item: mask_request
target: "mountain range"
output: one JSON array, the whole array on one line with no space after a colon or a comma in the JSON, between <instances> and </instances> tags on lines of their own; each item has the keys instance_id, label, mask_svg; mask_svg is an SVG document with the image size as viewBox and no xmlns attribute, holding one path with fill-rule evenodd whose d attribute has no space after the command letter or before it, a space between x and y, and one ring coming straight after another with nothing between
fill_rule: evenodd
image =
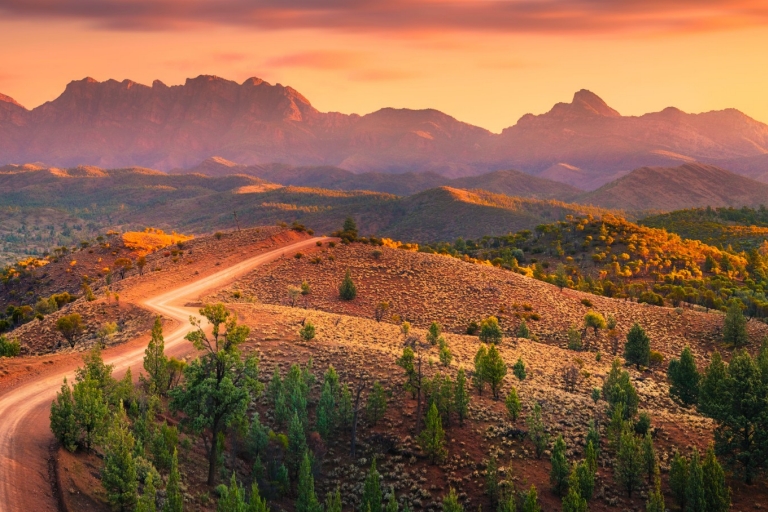
<instances>
[{"instance_id":1,"label":"mountain range","mask_svg":"<svg viewBox=\"0 0 768 512\"><path fill-rule=\"evenodd\" d=\"M675 166L699 161L723 167L768 183L768 126L732 109L690 115L672 107L640 116L622 116L591 91L579 90L570 103L559 103L542 115L527 114L499 134L459 121L439 111L384 108L366 115L318 112L296 89L251 78L241 84L213 76L201 76L172 87L156 80L150 87L127 80L99 82L90 78L71 82L59 97L29 111L9 97L0 95L0 163L44 162L50 166L150 167L166 171L195 166L202 160L216 156L247 166L269 166L279 164L292 167L319 166L334 167L355 173L431 173L453 179L510 169L564 183L583 190L593 190L637 168L651 166Z\"/></svg>"}]
</instances>

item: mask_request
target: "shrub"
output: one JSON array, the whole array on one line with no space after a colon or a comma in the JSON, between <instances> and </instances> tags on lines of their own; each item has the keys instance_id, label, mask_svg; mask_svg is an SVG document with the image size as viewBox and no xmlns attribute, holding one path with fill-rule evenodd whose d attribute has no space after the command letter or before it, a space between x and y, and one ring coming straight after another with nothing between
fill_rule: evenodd
<instances>
[{"instance_id":1,"label":"shrub","mask_svg":"<svg viewBox=\"0 0 768 512\"><path fill-rule=\"evenodd\" d=\"M582 343L581 334L579 330L575 326L571 326L568 331L568 349L573 350L580 350L583 348Z\"/></svg>"},{"instance_id":2,"label":"shrub","mask_svg":"<svg viewBox=\"0 0 768 512\"><path fill-rule=\"evenodd\" d=\"M295 259L300 259L304 257L303 253L299 252L297 252L294 256Z\"/></svg>"},{"instance_id":3,"label":"shrub","mask_svg":"<svg viewBox=\"0 0 768 512\"><path fill-rule=\"evenodd\" d=\"M630 330L627 336L627 341L625 345L624 357L628 363L636 365L638 369L642 366L648 366L650 362L650 340L642 327L636 322Z\"/></svg>"},{"instance_id":4,"label":"shrub","mask_svg":"<svg viewBox=\"0 0 768 512\"><path fill-rule=\"evenodd\" d=\"M589 308L593 307L593 303L588 298L584 298L581 300L581 304Z\"/></svg>"},{"instance_id":5,"label":"shrub","mask_svg":"<svg viewBox=\"0 0 768 512\"><path fill-rule=\"evenodd\" d=\"M215 239L217 240L221 240L222 236L223 238L223 233L219 231L217 231L214 235Z\"/></svg>"},{"instance_id":6,"label":"shrub","mask_svg":"<svg viewBox=\"0 0 768 512\"><path fill-rule=\"evenodd\" d=\"M481 322L479 338L484 343L496 344L502 342L503 334L499 325L498 320L495 316L490 316Z\"/></svg>"},{"instance_id":7,"label":"shrub","mask_svg":"<svg viewBox=\"0 0 768 512\"><path fill-rule=\"evenodd\" d=\"M667 374L670 382L670 395L686 405L692 405L697 403L698 399L701 376L697 369L692 351L687 345L683 350L679 359L672 359L669 365Z\"/></svg>"},{"instance_id":8,"label":"shrub","mask_svg":"<svg viewBox=\"0 0 768 512\"><path fill-rule=\"evenodd\" d=\"M475 321L471 321L468 325L466 329L466 334L469 335L476 335L478 332L480 328L479 324Z\"/></svg>"},{"instance_id":9,"label":"shrub","mask_svg":"<svg viewBox=\"0 0 768 512\"><path fill-rule=\"evenodd\" d=\"M383 253L381 250L377 249L375 249L372 253L373 258L377 260L380 259Z\"/></svg>"},{"instance_id":10,"label":"shrub","mask_svg":"<svg viewBox=\"0 0 768 512\"><path fill-rule=\"evenodd\" d=\"M356 286L352 279L350 270L347 270L344 278L339 288L339 295L342 300L350 301L356 298L357 292Z\"/></svg>"},{"instance_id":11,"label":"shrub","mask_svg":"<svg viewBox=\"0 0 768 512\"><path fill-rule=\"evenodd\" d=\"M20 344L18 340L9 340L4 336L0 336L0 357L15 357L19 355L20 351Z\"/></svg>"},{"instance_id":12,"label":"shrub","mask_svg":"<svg viewBox=\"0 0 768 512\"><path fill-rule=\"evenodd\" d=\"M650 353L649 365L652 367L657 367L662 365L665 359L663 354L657 351L651 350Z\"/></svg>"},{"instance_id":13,"label":"shrub","mask_svg":"<svg viewBox=\"0 0 768 512\"><path fill-rule=\"evenodd\" d=\"M304 341L309 341L314 339L316 333L314 325L311 322L307 321L301 330L299 334Z\"/></svg>"}]
</instances>

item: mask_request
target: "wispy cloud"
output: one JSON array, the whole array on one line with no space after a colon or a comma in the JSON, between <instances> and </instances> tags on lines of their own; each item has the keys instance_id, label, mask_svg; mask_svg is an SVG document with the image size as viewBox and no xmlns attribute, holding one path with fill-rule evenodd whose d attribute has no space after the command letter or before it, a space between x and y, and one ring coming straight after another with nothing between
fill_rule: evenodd
<instances>
[{"instance_id":1,"label":"wispy cloud","mask_svg":"<svg viewBox=\"0 0 768 512\"><path fill-rule=\"evenodd\" d=\"M265 29L285 29L308 28L350 31L410 31L433 30L492 31L510 33L604 33L634 31L645 32L704 32L768 24L768 4L763 0L432 0L70 0L0 0L0 13L6 17L45 18L66 18L89 21L100 27L128 30L175 30L204 25L233 25Z\"/></svg>"}]
</instances>

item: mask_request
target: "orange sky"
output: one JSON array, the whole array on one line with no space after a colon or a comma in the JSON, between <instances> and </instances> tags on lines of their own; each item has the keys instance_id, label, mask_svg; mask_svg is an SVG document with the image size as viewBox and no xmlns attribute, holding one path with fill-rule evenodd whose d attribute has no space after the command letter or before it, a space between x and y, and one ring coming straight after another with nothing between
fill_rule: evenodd
<instances>
[{"instance_id":1,"label":"orange sky","mask_svg":"<svg viewBox=\"0 0 768 512\"><path fill-rule=\"evenodd\" d=\"M768 122L768 1L682 0L385 0L117 0L0 0L0 91L30 108L59 96L68 81L90 76L100 80L129 78L149 85L156 78L170 85L200 74L214 74L239 81L254 76L295 87L320 110L365 113L384 107L436 108L465 121L496 131L515 123L522 114L546 112L556 101L569 101L576 89L591 89L624 115L639 114L673 105L691 113L734 106L762 122Z\"/></svg>"}]
</instances>

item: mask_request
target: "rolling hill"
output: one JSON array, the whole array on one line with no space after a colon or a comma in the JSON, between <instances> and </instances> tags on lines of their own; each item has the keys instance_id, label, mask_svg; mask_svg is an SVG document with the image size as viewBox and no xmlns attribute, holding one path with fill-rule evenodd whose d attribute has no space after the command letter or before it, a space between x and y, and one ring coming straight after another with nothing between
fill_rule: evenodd
<instances>
[{"instance_id":1,"label":"rolling hill","mask_svg":"<svg viewBox=\"0 0 768 512\"><path fill-rule=\"evenodd\" d=\"M595 189L632 169L647 166L670 166L699 161L715 163L734 162L734 171L765 180L765 156L768 152L768 126L732 109L690 115L673 107L640 116L622 116L591 91L579 90L570 103L559 103L542 115L526 114L499 135L466 123L433 109L416 110L385 108L365 115L318 112L296 89L251 78L240 84L214 76L199 76L177 86L168 86L157 80L150 87L128 80L99 82L90 78L71 82L59 97L29 111L7 96L0 96L0 162L42 162L57 166L94 165L102 167L149 167L164 170L188 167L215 155L246 165L332 166L358 173L433 172L453 179L506 169L516 169L581 188Z\"/></svg>"}]
</instances>

